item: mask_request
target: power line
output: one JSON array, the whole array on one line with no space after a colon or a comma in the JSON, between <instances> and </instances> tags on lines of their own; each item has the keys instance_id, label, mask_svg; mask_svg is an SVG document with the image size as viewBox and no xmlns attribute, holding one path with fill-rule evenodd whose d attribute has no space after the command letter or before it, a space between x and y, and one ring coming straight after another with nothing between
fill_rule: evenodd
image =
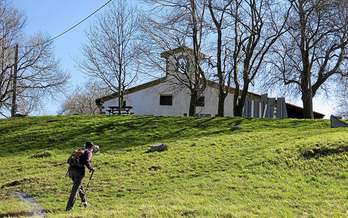
<instances>
[{"instance_id":1,"label":"power line","mask_svg":"<svg viewBox=\"0 0 348 218\"><path fill-rule=\"evenodd\" d=\"M58 38L67 33L78 26L85 21L95 14L107 5L112 1L114 0L110 0L107 2L92 13L88 16L73 26L63 32L52 38L48 40L41 43L39 43L34 45L26 46L22 46L25 47L30 47L42 45L52 41Z\"/></svg>"},{"instance_id":2,"label":"power line","mask_svg":"<svg viewBox=\"0 0 348 218\"><path fill-rule=\"evenodd\" d=\"M103 8L113 0L109 0L109 1L105 3L105 4L100 7L95 11L85 18L70 28L58 35L43 43L46 43L54 40L65 34L75 28L82 23L98 12L100 10Z\"/></svg>"}]
</instances>

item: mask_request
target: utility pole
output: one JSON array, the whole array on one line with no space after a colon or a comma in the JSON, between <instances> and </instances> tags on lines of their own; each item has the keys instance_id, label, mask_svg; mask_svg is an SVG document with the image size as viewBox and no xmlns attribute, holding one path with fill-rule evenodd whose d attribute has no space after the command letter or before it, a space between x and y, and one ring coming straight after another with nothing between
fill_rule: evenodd
<instances>
[{"instance_id":1,"label":"utility pole","mask_svg":"<svg viewBox=\"0 0 348 218\"><path fill-rule=\"evenodd\" d=\"M13 75L13 85L12 90L13 88L12 102L11 113L11 117L15 117L15 116L17 109L16 99L17 85L17 72L18 54L18 44L16 44L15 49L15 55L14 66Z\"/></svg>"}]
</instances>

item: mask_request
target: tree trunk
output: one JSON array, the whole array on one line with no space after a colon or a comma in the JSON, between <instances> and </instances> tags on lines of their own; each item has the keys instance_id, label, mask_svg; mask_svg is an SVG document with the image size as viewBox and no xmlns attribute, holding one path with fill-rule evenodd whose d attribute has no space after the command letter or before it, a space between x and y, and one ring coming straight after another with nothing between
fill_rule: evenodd
<instances>
[{"instance_id":1,"label":"tree trunk","mask_svg":"<svg viewBox=\"0 0 348 218\"><path fill-rule=\"evenodd\" d=\"M312 94L310 89L308 90L307 90L302 93L303 109L303 114L304 118L310 119L314 119L313 106L313 99Z\"/></svg>"},{"instance_id":2,"label":"tree trunk","mask_svg":"<svg viewBox=\"0 0 348 218\"><path fill-rule=\"evenodd\" d=\"M244 78L244 86L242 90L242 94L240 98L238 99L237 104L234 105L234 116L242 117L243 115L243 110L244 106L248 91L249 84L249 80L246 78ZM236 92L237 96L238 94L237 99L239 95L239 90L237 94ZM244 75L246 75L245 72Z\"/></svg>"},{"instance_id":3,"label":"tree trunk","mask_svg":"<svg viewBox=\"0 0 348 218\"><path fill-rule=\"evenodd\" d=\"M237 116L238 112L238 109L237 109L239 102L239 94L240 90L238 80L235 79L235 86L236 84L235 91L233 105L233 115L236 116Z\"/></svg>"},{"instance_id":4,"label":"tree trunk","mask_svg":"<svg viewBox=\"0 0 348 218\"><path fill-rule=\"evenodd\" d=\"M118 114L121 115L122 114L123 100L123 92L121 91L119 92L118 101L118 106L119 106L118 110Z\"/></svg>"},{"instance_id":5,"label":"tree trunk","mask_svg":"<svg viewBox=\"0 0 348 218\"><path fill-rule=\"evenodd\" d=\"M192 90L191 93L190 103L189 112L189 116L195 116L196 114L196 109L197 95L197 91Z\"/></svg>"},{"instance_id":6,"label":"tree trunk","mask_svg":"<svg viewBox=\"0 0 348 218\"><path fill-rule=\"evenodd\" d=\"M243 101L243 105L241 99L239 99L238 103L235 105L234 110L234 116L241 117L243 116L243 109L244 103Z\"/></svg>"},{"instance_id":7,"label":"tree trunk","mask_svg":"<svg viewBox=\"0 0 348 218\"><path fill-rule=\"evenodd\" d=\"M201 70L200 63L200 52L199 54L200 46L198 34L199 34L198 24L197 13L197 8L196 1L194 0L190 0L192 12L191 11L192 23L192 38L194 54L194 78L193 89L191 89L191 95L189 112L189 116L195 116L196 114L196 108L198 97L198 92L202 93L204 91L206 82L204 74ZM203 87L200 86L200 85L203 79Z\"/></svg>"},{"instance_id":8,"label":"tree trunk","mask_svg":"<svg viewBox=\"0 0 348 218\"><path fill-rule=\"evenodd\" d=\"M222 117L224 117L224 111L225 99L227 95L224 92L222 87L220 87L219 93L218 108L218 112L217 116Z\"/></svg>"}]
</instances>

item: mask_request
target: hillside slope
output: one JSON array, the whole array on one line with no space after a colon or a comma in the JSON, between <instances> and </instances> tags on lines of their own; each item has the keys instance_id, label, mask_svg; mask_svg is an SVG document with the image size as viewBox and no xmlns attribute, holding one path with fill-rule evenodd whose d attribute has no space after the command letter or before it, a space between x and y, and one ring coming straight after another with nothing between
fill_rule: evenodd
<instances>
[{"instance_id":1,"label":"hillside slope","mask_svg":"<svg viewBox=\"0 0 348 218\"><path fill-rule=\"evenodd\" d=\"M87 215L97 217L177 217L181 216L198 217L299 217L343 217L348 215L348 128L330 128L329 120L263 119L168 117L138 116L99 116L76 116L30 117L0 120L0 166L0 217L37 215L44 214L48 217L87 217ZM89 208L80 208L78 200L72 212L64 212L72 184L65 175L67 168L66 160L73 150L82 146L88 139L101 146L101 152L93 156L92 165L98 167L92 179L87 195L88 200L93 206ZM169 150L162 152L146 153L150 146L166 142ZM243 129L232 131L231 127L241 125ZM86 183L90 175L86 175Z\"/></svg>"}]
</instances>

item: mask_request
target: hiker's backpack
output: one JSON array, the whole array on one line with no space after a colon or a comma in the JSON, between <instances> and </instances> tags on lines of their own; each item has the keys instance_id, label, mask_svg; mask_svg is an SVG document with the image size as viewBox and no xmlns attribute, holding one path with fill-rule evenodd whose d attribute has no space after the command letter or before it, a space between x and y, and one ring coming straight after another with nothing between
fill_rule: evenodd
<instances>
[{"instance_id":1,"label":"hiker's backpack","mask_svg":"<svg viewBox=\"0 0 348 218\"><path fill-rule=\"evenodd\" d=\"M83 157L85 154L87 150L85 149L78 149L74 151L73 152L70 156L67 162L71 166L83 167L84 165L83 161Z\"/></svg>"}]
</instances>

